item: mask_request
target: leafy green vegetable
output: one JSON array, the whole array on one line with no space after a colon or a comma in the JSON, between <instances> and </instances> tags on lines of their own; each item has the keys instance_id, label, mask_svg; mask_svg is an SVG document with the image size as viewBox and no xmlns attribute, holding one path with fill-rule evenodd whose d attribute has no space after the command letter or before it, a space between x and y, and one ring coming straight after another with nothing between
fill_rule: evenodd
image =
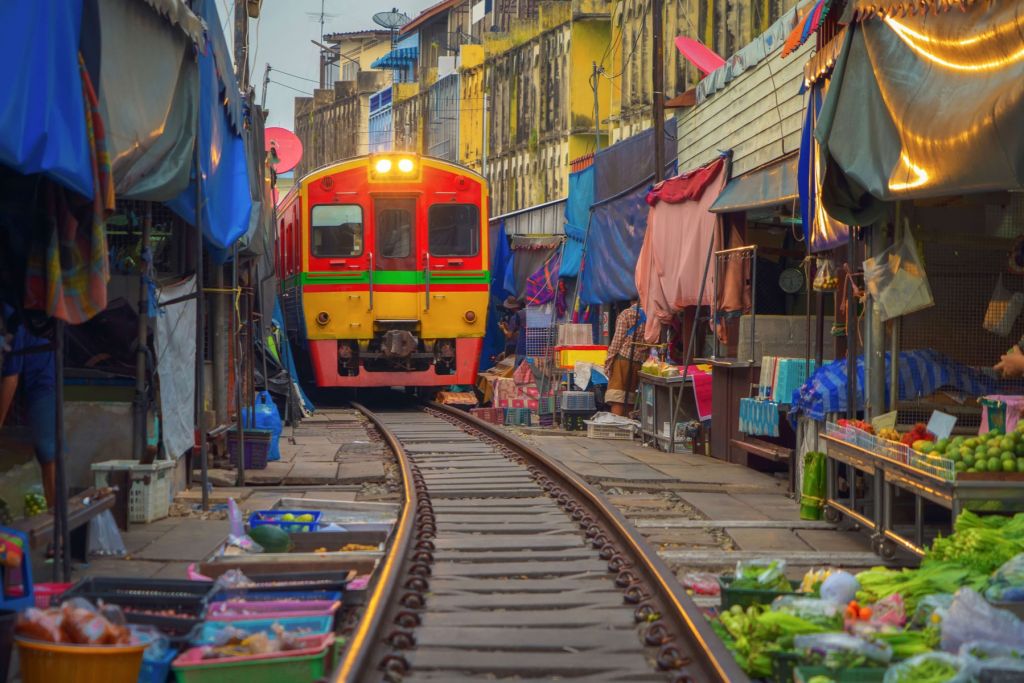
<instances>
[{"instance_id":1,"label":"leafy green vegetable","mask_svg":"<svg viewBox=\"0 0 1024 683\"><path fill-rule=\"evenodd\" d=\"M897 661L908 659L914 656L935 650L940 645L940 631L933 626L920 631L902 631L882 632L875 635L877 639L888 644L892 649L893 659Z\"/></svg>"},{"instance_id":2,"label":"leafy green vegetable","mask_svg":"<svg viewBox=\"0 0 1024 683\"><path fill-rule=\"evenodd\" d=\"M798 635L827 632L826 628L790 614L768 611L765 606L755 605L744 610L737 606L719 615L719 621L727 636L723 639L742 669L753 678L769 677L772 672L772 654L792 650L794 638Z\"/></svg>"},{"instance_id":3,"label":"leafy green vegetable","mask_svg":"<svg viewBox=\"0 0 1024 683\"><path fill-rule=\"evenodd\" d=\"M857 593L857 602L870 604L898 592L903 598L907 612L913 612L919 600L925 596L937 593L955 593L961 586L969 586L979 591L987 582L986 575L955 562L942 562L933 560L919 568L898 570L881 567L873 568L856 575L862 589Z\"/></svg>"},{"instance_id":4,"label":"leafy green vegetable","mask_svg":"<svg viewBox=\"0 0 1024 683\"><path fill-rule=\"evenodd\" d=\"M944 683L957 675L958 669L950 663L934 659L926 659L899 671L894 683Z\"/></svg>"}]
</instances>

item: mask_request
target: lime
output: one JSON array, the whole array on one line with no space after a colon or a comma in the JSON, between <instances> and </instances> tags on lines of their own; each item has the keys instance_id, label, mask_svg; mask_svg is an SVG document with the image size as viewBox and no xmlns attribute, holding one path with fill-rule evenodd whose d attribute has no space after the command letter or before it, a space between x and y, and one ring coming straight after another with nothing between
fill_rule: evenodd
<instances>
[{"instance_id":1,"label":"lime","mask_svg":"<svg viewBox=\"0 0 1024 683\"><path fill-rule=\"evenodd\" d=\"M955 464L955 469L958 471L966 471L967 467L965 463L961 460L962 461L957 461Z\"/></svg>"},{"instance_id":2,"label":"lime","mask_svg":"<svg viewBox=\"0 0 1024 683\"><path fill-rule=\"evenodd\" d=\"M966 437L961 435L953 438L952 441L953 444L959 447L959 446L963 445L966 440Z\"/></svg>"},{"instance_id":3,"label":"lime","mask_svg":"<svg viewBox=\"0 0 1024 683\"><path fill-rule=\"evenodd\" d=\"M999 457L989 457L987 464L987 469L994 472L1000 470L1002 466Z\"/></svg>"},{"instance_id":4,"label":"lime","mask_svg":"<svg viewBox=\"0 0 1024 683\"><path fill-rule=\"evenodd\" d=\"M975 467L968 467L966 471L970 473L974 473L978 471Z\"/></svg>"},{"instance_id":5,"label":"lime","mask_svg":"<svg viewBox=\"0 0 1024 683\"><path fill-rule=\"evenodd\" d=\"M999 446L993 445L988 447L987 452L988 457L999 457L1002 450Z\"/></svg>"},{"instance_id":6,"label":"lime","mask_svg":"<svg viewBox=\"0 0 1024 683\"><path fill-rule=\"evenodd\" d=\"M1024 440L1017 443L1014 449L1017 456L1020 457L1024 457Z\"/></svg>"},{"instance_id":7,"label":"lime","mask_svg":"<svg viewBox=\"0 0 1024 683\"><path fill-rule=\"evenodd\" d=\"M963 445L972 448L976 448L980 443L977 438L970 438L965 441Z\"/></svg>"},{"instance_id":8,"label":"lime","mask_svg":"<svg viewBox=\"0 0 1024 683\"><path fill-rule=\"evenodd\" d=\"M999 443L1000 447L1004 450L1012 450L1014 447L1014 441L1008 437L1003 437Z\"/></svg>"},{"instance_id":9,"label":"lime","mask_svg":"<svg viewBox=\"0 0 1024 683\"><path fill-rule=\"evenodd\" d=\"M935 444L935 449L941 452L945 451L949 444L949 438L944 438L938 440Z\"/></svg>"},{"instance_id":10,"label":"lime","mask_svg":"<svg viewBox=\"0 0 1024 683\"><path fill-rule=\"evenodd\" d=\"M1001 460L1005 461L1009 460L1010 461L1015 461L1016 456L1013 450L1004 450L1000 455Z\"/></svg>"},{"instance_id":11,"label":"lime","mask_svg":"<svg viewBox=\"0 0 1024 683\"><path fill-rule=\"evenodd\" d=\"M987 465L987 461L983 458L979 458L975 463L974 468L977 472L984 472L988 469Z\"/></svg>"},{"instance_id":12,"label":"lime","mask_svg":"<svg viewBox=\"0 0 1024 683\"><path fill-rule=\"evenodd\" d=\"M968 452L967 454L963 455L962 460L968 468L972 467L975 463L975 457L973 453Z\"/></svg>"},{"instance_id":13,"label":"lime","mask_svg":"<svg viewBox=\"0 0 1024 683\"><path fill-rule=\"evenodd\" d=\"M1002 471L1007 472L1015 472L1017 468L1016 461L1014 460L1003 460L1002 465Z\"/></svg>"},{"instance_id":14,"label":"lime","mask_svg":"<svg viewBox=\"0 0 1024 683\"><path fill-rule=\"evenodd\" d=\"M1020 472L1024 472L1024 457L1019 457L1016 462L1017 464L1017 471Z\"/></svg>"}]
</instances>

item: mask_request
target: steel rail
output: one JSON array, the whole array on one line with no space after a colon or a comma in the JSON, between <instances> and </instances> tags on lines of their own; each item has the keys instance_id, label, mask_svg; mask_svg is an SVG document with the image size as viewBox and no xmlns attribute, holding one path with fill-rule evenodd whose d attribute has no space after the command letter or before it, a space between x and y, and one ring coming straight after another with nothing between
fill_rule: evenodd
<instances>
[{"instance_id":1,"label":"steel rail","mask_svg":"<svg viewBox=\"0 0 1024 683\"><path fill-rule=\"evenodd\" d=\"M431 402L427 407L491 439L520 458L545 494L551 497L581 529L615 578L615 584L624 592L624 606L633 607L636 623L645 624L643 643L657 649L656 663L671 680L690 683L750 683L746 676L664 562L612 504L578 475L516 436L464 412ZM377 415L360 403L351 404L373 423L399 461L403 477L404 503L387 558L377 573L363 615L331 679L335 683L362 681L376 672L385 680L389 680L379 654L381 646L386 647L387 619L392 611L398 609L399 582L409 568L414 568L413 537L421 501L429 506L429 497L422 501L416 488L423 484L400 441Z\"/></svg>"}]
</instances>

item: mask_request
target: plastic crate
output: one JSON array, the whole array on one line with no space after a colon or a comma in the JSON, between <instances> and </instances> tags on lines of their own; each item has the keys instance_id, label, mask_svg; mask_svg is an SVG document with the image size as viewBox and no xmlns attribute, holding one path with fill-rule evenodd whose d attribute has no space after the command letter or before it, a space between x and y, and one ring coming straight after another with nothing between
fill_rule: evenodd
<instances>
[{"instance_id":1,"label":"plastic crate","mask_svg":"<svg viewBox=\"0 0 1024 683\"><path fill-rule=\"evenodd\" d=\"M587 427L587 437L592 439L611 440L633 440L634 429L633 425L623 425L596 423L590 420L586 420L585 423Z\"/></svg>"},{"instance_id":2,"label":"plastic crate","mask_svg":"<svg viewBox=\"0 0 1024 683\"><path fill-rule=\"evenodd\" d=\"M63 595L64 599L82 597L94 603L99 600L122 607L128 623L154 626L163 631L174 640L187 636L205 615L208 599L214 588L213 583L182 580L167 580L100 577L91 577L82 580ZM171 609L178 614L171 616L160 613Z\"/></svg>"},{"instance_id":3,"label":"plastic crate","mask_svg":"<svg viewBox=\"0 0 1024 683\"><path fill-rule=\"evenodd\" d=\"M536 410L539 415L553 415L555 412L555 400L554 396L542 396L537 399L537 406Z\"/></svg>"},{"instance_id":4,"label":"plastic crate","mask_svg":"<svg viewBox=\"0 0 1024 683\"><path fill-rule=\"evenodd\" d=\"M556 357L558 366L563 369L570 369L574 368L576 362L589 362L595 365L603 367L607 357L607 346L599 345L580 345L578 346L560 346L555 348Z\"/></svg>"},{"instance_id":5,"label":"plastic crate","mask_svg":"<svg viewBox=\"0 0 1024 683\"><path fill-rule=\"evenodd\" d=\"M553 412L548 414L539 414L536 416L537 422L538 427L552 427L554 424L554 416Z\"/></svg>"},{"instance_id":6,"label":"plastic crate","mask_svg":"<svg viewBox=\"0 0 1024 683\"><path fill-rule=\"evenodd\" d=\"M584 414L576 414L567 412L562 414L562 428L567 431L584 431L587 429L586 420L593 415L592 413Z\"/></svg>"},{"instance_id":7,"label":"plastic crate","mask_svg":"<svg viewBox=\"0 0 1024 683\"><path fill-rule=\"evenodd\" d=\"M153 658L148 655L148 652L144 654L142 664L138 678L138 683L167 683L170 677L172 663L178 654L176 650L172 649L168 649L160 659Z\"/></svg>"},{"instance_id":8,"label":"plastic crate","mask_svg":"<svg viewBox=\"0 0 1024 683\"><path fill-rule=\"evenodd\" d=\"M500 425L504 424L504 409L500 408L471 408L470 414L486 422L493 424Z\"/></svg>"},{"instance_id":9,"label":"plastic crate","mask_svg":"<svg viewBox=\"0 0 1024 683\"><path fill-rule=\"evenodd\" d=\"M849 668L834 670L819 666L798 666L794 669L792 680L798 683L806 683L816 676L826 676L837 683L882 683L887 669L883 668Z\"/></svg>"},{"instance_id":10,"label":"plastic crate","mask_svg":"<svg viewBox=\"0 0 1024 683\"><path fill-rule=\"evenodd\" d=\"M322 512L312 510L293 510L277 509L256 511L250 514L248 521L250 528L262 526L275 526L289 532L315 532ZM283 520L282 516L290 514L296 517L303 515L312 515L312 521Z\"/></svg>"},{"instance_id":11,"label":"plastic crate","mask_svg":"<svg viewBox=\"0 0 1024 683\"><path fill-rule=\"evenodd\" d=\"M245 455L244 456L244 469L261 470L266 468L273 437L273 432L267 430L243 429ZM229 459L232 465L237 466L239 446L239 442L237 427L227 432L226 436Z\"/></svg>"},{"instance_id":12,"label":"plastic crate","mask_svg":"<svg viewBox=\"0 0 1024 683\"><path fill-rule=\"evenodd\" d=\"M215 593L210 599L210 603L222 602L229 600L244 600L253 602L266 601L339 601L343 598L341 591L312 590L271 591L248 587L240 587L236 588L225 588Z\"/></svg>"},{"instance_id":13,"label":"plastic crate","mask_svg":"<svg viewBox=\"0 0 1024 683\"><path fill-rule=\"evenodd\" d=\"M271 615L277 618L334 616L342 603L338 601L318 600L308 601L282 600L231 600L212 603L206 614L206 619L210 621L243 621L270 617Z\"/></svg>"},{"instance_id":14,"label":"plastic crate","mask_svg":"<svg viewBox=\"0 0 1024 683\"><path fill-rule=\"evenodd\" d=\"M509 408L505 410L504 424L510 426L530 426L531 412L529 408Z\"/></svg>"},{"instance_id":15,"label":"plastic crate","mask_svg":"<svg viewBox=\"0 0 1024 683\"><path fill-rule=\"evenodd\" d=\"M171 494L171 483L176 462L172 461L157 461L148 465L132 460L111 460L92 464L91 469L94 475L94 484L96 488L110 486L108 477L111 472L120 471L128 471L132 482L128 503L129 523L148 523L168 517Z\"/></svg>"},{"instance_id":16,"label":"plastic crate","mask_svg":"<svg viewBox=\"0 0 1024 683\"><path fill-rule=\"evenodd\" d=\"M726 575L719 577L721 600L721 610L724 611L736 605L743 607L754 605L769 605L777 597L794 593L799 586L799 582L790 581L793 590L789 591L770 590L762 589L732 588L731 585L734 580L733 576Z\"/></svg>"},{"instance_id":17,"label":"plastic crate","mask_svg":"<svg viewBox=\"0 0 1024 683\"><path fill-rule=\"evenodd\" d=\"M333 652L334 635L302 637L302 649L287 652L243 657L234 657L212 660L203 658L204 648L191 648L174 660L172 668L179 683L279 683L283 681L314 681L324 678L329 672L329 659Z\"/></svg>"},{"instance_id":18,"label":"plastic crate","mask_svg":"<svg viewBox=\"0 0 1024 683\"><path fill-rule=\"evenodd\" d=\"M53 600L61 596L74 586L70 583L35 583L34 589L35 606L40 609L46 609L50 607Z\"/></svg>"},{"instance_id":19,"label":"plastic crate","mask_svg":"<svg viewBox=\"0 0 1024 683\"><path fill-rule=\"evenodd\" d=\"M204 645L213 644L221 633L227 628L238 630L251 634L263 631L273 634L272 629L274 625L280 625L288 635L303 637L318 635L325 635L331 632L333 627L333 618L329 616L315 616L317 617L267 618L232 621L208 621L202 624L193 635L191 641L192 645Z\"/></svg>"},{"instance_id":20,"label":"plastic crate","mask_svg":"<svg viewBox=\"0 0 1024 683\"><path fill-rule=\"evenodd\" d=\"M801 655L794 652L775 652L771 654L772 660L772 679L773 683L792 683L794 679L794 672L801 660Z\"/></svg>"},{"instance_id":21,"label":"plastic crate","mask_svg":"<svg viewBox=\"0 0 1024 683\"><path fill-rule=\"evenodd\" d=\"M562 411L569 412L582 412L589 411L592 413L596 411L596 400L594 394L588 391L563 391L560 395L560 407Z\"/></svg>"}]
</instances>

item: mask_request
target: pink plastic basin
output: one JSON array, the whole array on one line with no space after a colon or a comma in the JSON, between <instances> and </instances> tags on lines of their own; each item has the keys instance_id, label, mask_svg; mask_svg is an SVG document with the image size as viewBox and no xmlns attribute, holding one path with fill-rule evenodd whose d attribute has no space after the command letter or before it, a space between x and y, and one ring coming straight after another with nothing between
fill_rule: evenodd
<instances>
[{"instance_id":1,"label":"pink plastic basin","mask_svg":"<svg viewBox=\"0 0 1024 683\"><path fill-rule=\"evenodd\" d=\"M212 664L228 664L314 655L322 652L334 642L334 634L319 634L317 635L301 637L296 640L302 645L301 649L278 652L266 654L208 659L203 658L204 653L209 650L209 646L194 647L187 650L177 657L173 662L173 668L183 668L191 666L204 666Z\"/></svg>"},{"instance_id":2,"label":"pink plastic basin","mask_svg":"<svg viewBox=\"0 0 1024 683\"><path fill-rule=\"evenodd\" d=\"M313 600L309 601L284 600L264 601L230 600L212 603L208 608L206 615L206 620L217 621L231 621L255 618L271 615L276 618L299 617L331 616L340 608L340 601Z\"/></svg>"}]
</instances>

